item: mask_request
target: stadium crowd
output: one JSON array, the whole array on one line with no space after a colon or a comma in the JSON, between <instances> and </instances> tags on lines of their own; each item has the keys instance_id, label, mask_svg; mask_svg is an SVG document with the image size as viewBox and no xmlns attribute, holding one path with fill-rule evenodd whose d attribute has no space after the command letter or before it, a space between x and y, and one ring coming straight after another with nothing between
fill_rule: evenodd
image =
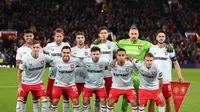
<instances>
[{"instance_id":1,"label":"stadium crowd","mask_svg":"<svg viewBox=\"0 0 200 112\"><path fill-rule=\"evenodd\" d=\"M105 25L112 31L118 41L123 38L128 38L127 32L132 24L136 24L139 29L140 33L140 38L147 40L155 44L155 35L157 31L161 29L166 32L167 36L168 42L172 43L175 49L180 64L188 64L195 63L195 61L200 61L200 46L198 42L197 38L189 38L185 36L185 31L196 31L200 36L200 11L198 3L193 3L200 1L192 0L189 1L185 0L180 1L181 7L179 4L179 9L170 11L170 9L166 7L167 2L160 6L157 0L149 1L151 0L142 0L138 2L134 2L134 0L126 0L126 2L119 0L108 0L106 6L108 9L102 11L102 4L98 4L93 0L60 0L56 1L52 0L48 1L28 0L21 0L21 3L13 3L10 10L13 29L17 29L18 33L17 37L14 39L4 39L0 38L0 56L4 61L6 63L14 63L15 61L16 49L21 46L22 46L24 41L22 37L24 29L31 29L35 34L35 38L42 40L42 46L44 46L49 42L53 41L53 31L58 27L63 28L65 32L65 41L68 41L72 46L76 44L74 43L75 37L75 33L80 30L85 32L87 39L87 44L90 45L93 40L97 37L97 30L99 26ZM4 12L6 16L6 12L4 11Z\"/></svg>"}]
</instances>

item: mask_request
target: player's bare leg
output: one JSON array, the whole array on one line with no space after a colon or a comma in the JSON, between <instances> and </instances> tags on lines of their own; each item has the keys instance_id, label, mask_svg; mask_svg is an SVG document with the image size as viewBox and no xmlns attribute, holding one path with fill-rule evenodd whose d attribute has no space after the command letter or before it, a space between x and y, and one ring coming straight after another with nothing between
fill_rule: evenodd
<instances>
[{"instance_id":1,"label":"player's bare leg","mask_svg":"<svg viewBox=\"0 0 200 112\"><path fill-rule=\"evenodd\" d=\"M130 103L132 107L132 112L138 112L137 109L137 105L136 100L129 100Z\"/></svg>"},{"instance_id":2,"label":"player's bare leg","mask_svg":"<svg viewBox=\"0 0 200 112\"><path fill-rule=\"evenodd\" d=\"M42 112L48 112L49 111L47 99L45 96L41 96L43 97L40 97L42 104Z\"/></svg>"},{"instance_id":3,"label":"player's bare leg","mask_svg":"<svg viewBox=\"0 0 200 112\"><path fill-rule=\"evenodd\" d=\"M165 98L166 106L166 112L172 112L171 100L169 99L172 97L167 97L169 98Z\"/></svg>"},{"instance_id":4,"label":"player's bare leg","mask_svg":"<svg viewBox=\"0 0 200 112\"><path fill-rule=\"evenodd\" d=\"M24 97L18 97L17 102L16 108L16 112L25 112L23 107L24 105Z\"/></svg>"},{"instance_id":5,"label":"player's bare leg","mask_svg":"<svg viewBox=\"0 0 200 112\"><path fill-rule=\"evenodd\" d=\"M106 104L106 98L102 98L100 99L101 105L101 107L100 112L106 112L107 109Z\"/></svg>"},{"instance_id":6,"label":"player's bare leg","mask_svg":"<svg viewBox=\"0 0 200 112\"><path fill-rule=\"evenodd\" d=\"M149 112L154 112L154 107L155 101L153 100L149 100L148 111Z\"/></svg>"},{"instance_id":7,"label":"player's bare leg","mask_svg":"<svg viewBox=\"0 0 200 112\"><path fill-rule=\"evenodd\" d=\"M90 112L89 108L88 104L89 106L89 102L90 98L88 97L83 97L83 108L82 112Z\"/></svg>"},{"instance_id":8,"label":"player's bare leg","mask_svg":"<svg viewBox=\"0 0 200 112\"><path fill-rule=\"evenodd\" d=\"M79 99L72 99L73 107L73 112L80 112L80 110Z\"/></svg>"},{"instance_id":9,"label":"player's bare leg","mask_svg":"<svg viewBox=\"0 0 200 112\"><path fill-rule=\"evenodd\" d=\"M138 112L144 112L145 106L147 102L147 100L144 100L140 99L139 101L139 105Z\"/></svg>"},{"instance_id":10,"label":"player's bare leg","mask_svg":"<svg viewBox=\"0 0 200 112\"><path fill-rule=\"evenodd\" d=\"M115 100L108 100L107 108L107 112L113 112L114 111L113 107L114 109Z\"/></svg>"}]
</instances>

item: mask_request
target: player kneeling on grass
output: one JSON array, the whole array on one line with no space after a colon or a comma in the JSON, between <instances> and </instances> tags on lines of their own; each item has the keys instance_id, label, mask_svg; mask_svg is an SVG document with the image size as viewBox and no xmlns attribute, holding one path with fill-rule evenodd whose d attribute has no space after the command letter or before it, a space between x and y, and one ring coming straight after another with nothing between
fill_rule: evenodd
<instances>
[{"instance_id":1,"label":"player kneeling on grass","mask_svg":"<svg viewBox=\"0 0 200 112\"><path fill-rule=\"evenodd\" d=\"M23 57L19 66L18 77L19 85L18 94L18 98L16 108L16 112L24 112L23 109L23 103L24 99L28 94L29 92L33 91L37 93L37 96L39 96L42 102L42 112L48 112L48 106L47 102L45 89L42 81L42 77L45 69L46 63L49 62L49 64L52 60L49 56L44 54L40 53L41 46L39 41L34 41L31 46L31 48L32 52L28 53L26 53Z\"/></svg>"},{"instance_id":2,"label":"player kneeling on grass","mask_svg":"<svg viewBox=\"0 0 200 112\"><path fill-rule=\"evenodd\" d=\"M135 59L132 61L137 69L138 69L140 81L139 92L138 91L139 103L139 112L144 112L144 108L146 105L147 101L151 99L155 101L158 107L158 112L164 112L164 98L162 92L162 86L163 80L162 82L163 75L158 68L154 62L154 57L152 53L146 53L144 59L144 61L139 61Z\"/></svg>"},{"instance_id":3,"label":"player kneeling on grass","mask_svg":"<svg viewBox=\"0 0 200 112\"><path fill-rule=\"evenodd\" d=\"M88 107L89 102L90 98L92 95L92 93L96 93L98 98L100 98L101 106L101 112L106 112L106 91L104 85L104 74L103 74L108 64L109 63L101 59L100 58L101 52L100 48L96 47L92 47L91 50L91 57L87 57L83 59L81 66L82 66L85 73L86 73L84 89L83 90L83 112L90 112L89 108Z\"/></svg>"},{"instance_id":4,"label":"player kneeling on grass","mask_svg":"<svg viewBox=\"0 0 200 112\"><path fill-rule=\"evenodd\" d=\"M126 53L124 49L120 48L119 50L118 48L116 55L116 59L113 61L112 62L109 67L112 70L113 74L112 79L113 81L111 89L108 100L107 112L113 112L114 103L118 100L119 96L124 95L127 100L131 103L132 107L132 112L137 112L136 96L135 91L133 85L132 70L133 72L134 67L132 63L128 60L126 60Z\"/></svg>"},{"instance_id":5,"label":"player kneeling on grass","mask_svg":"<svg viewBox=\"0 0 200 112\"><path fill-rule=\"evenodd\" d=\"M64 90L71 99L73 104L73 112L80 112L79 100L78 99L79 97L77 88L75 82L75 71L74 71L76 66L80 64L81 60L77 58L71 57L71 48L68 46L64 46L61 51L61 58L53 61L52 66L54 66L56 70L56 75L53 87L52 99L52 103L50 107L51 112L56 112L56 110L60 97L63 93Z\"/></svg>"}]
</instances>

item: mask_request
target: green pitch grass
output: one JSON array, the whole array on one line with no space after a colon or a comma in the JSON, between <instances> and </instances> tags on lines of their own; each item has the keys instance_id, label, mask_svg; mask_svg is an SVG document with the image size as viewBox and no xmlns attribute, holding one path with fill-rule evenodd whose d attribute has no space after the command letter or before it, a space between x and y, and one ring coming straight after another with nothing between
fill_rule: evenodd
<instances>
[{"instance_id":1,"label":"green pitch grass","mask_svg":"<svg viewBox=\"0 0 200 112\"><path fill-rule=\"evenodd\" d=\"M0 112L15 112L16 103L17 97L17 88L18 84L17 79L17 69L7 69L1 68L0 71ZM200 82L200 69L182 69L182 73L184 78L186 82L191 82L192 84L190 88L184 103L183 104L181 110L180 108L180 112L199 112L200 108L199 103L200 105L200 92L199 88ZM29 96L27 104L27 112L32 112L32 107L31 94L29 94ZM115 104L115 112L120 112L121 104L121 97L117 104ZM46 85L47 81L48 73L48 69L46 69L44 77L44 82ZM58 112L62 112L62 100L60 100L60 102L58 106ZM173 81L177 81L177 76L175 71L173 69ZM82 106L82 98L80 98L80 102ZM129 111L127 112L131 112L131 109L129 104ZM92 106L93 104L93 97L91 100ZM92 112L93 112L93 106L92 108Z\"/></svg>"}]
</instances>

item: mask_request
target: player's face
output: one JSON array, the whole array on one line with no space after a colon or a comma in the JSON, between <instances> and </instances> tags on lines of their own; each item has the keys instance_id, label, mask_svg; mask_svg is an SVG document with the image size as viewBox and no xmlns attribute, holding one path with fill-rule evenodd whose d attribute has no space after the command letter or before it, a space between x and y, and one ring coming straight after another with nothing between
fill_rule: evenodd
<instances>
[{"instance_id":1,"label":"player's face","mask_svg":"<svg viewBox=\"0 0 200 112\"><path fill-rule=\"evenodd\" d=\"M126 58L126 53L123 51L119 51L116 56L117 60L121 62L124 62Z\"/></svg>"},{"instance_id":2,"label":"player's face","mask_svg":"<svg viewBox=\"0 0 200 112\"><path fill-rule=\"evenodd\" d=\"M33 33L28 33L24 34L24 36L25 42L31 44L34 38L34 37Z\"/></svg>"},{"instance_id":3,"label":"player's face","mask_svg":"<svg viewBox=\"0 0 200 112\"><path fill-rule=\"evenodd\" d=\"M39 54L41 48L40 44L35 44L31 46L32 52L32 53L37 54Z\"/></svg>"},{"instance_id":4,"label":"player's face","mask_svg":"<svg viewBox=\"0 0 200 112\"><path fill-rule=\"evenodd\" d=\"M158 33L157 37L156 38L158 42L158 43L163 44L165 42L166 38L165 34L163 33Z\"/></svg>"},{"instance_id":5,"label":"player's face","mask_svg":"<svg viewBox=\"0 0 200 112\"><path fill-rule=\"evenodd\" d=\"M139 36L139 34L138 30L134 29L131 29L129 32L129 36L131 41L134 42L136 42Z\"/></svg>"},{"instance_id":6,"label":"player's face","mask_svg":"<svg viewBox=\"0 0 200 112\"><path fill-rule=\"evenodd\" d=\"M147 68L151 68L154 61L153 57L145 57L144 62Z\"/></svg>"},{"instance_id":7,"label":"player's face","mask_svg":"<svg viewBox=\"0 0 200 112\"><path fill-rule=\"evenodd\" d=\"M92 54L91 55L94 62L98 62L98 61L100 57L100 52L98 51L94 51L90 53Z\"/></svg>"},{"instance_id":8,"label":"player's face","mask_svg":"<svg viewBox=\"0 0 200 112\"><path fill-rule=\"evenodd\" d=\"M61 33L57 33L54 35L54 39L57 44L61 44L64 38L64 35Z\"/></svg>"},{"instance_id":9,"label":"player's face","mask_svg":"<svg viewBox=\"0 0 200 112\"><path fill-rule=\"evenodd\" d=\"M100 40L107 40L108 36L108 31L106 30L101 30L99 34Z\"/></svg>"},{"instance_id":10,"label":"player's face","mask_svg":"<svg viewBox=\"0 0 200 112\"><path fill-rule=\"evenodd\" d=\"M77 44L82 45L84 44L85 40L85 39L84 35L77 35L76 40Z\"/></svg>"},{"instance_id":11,"label":"player's face","mask_svg":"<svg viewBox=\"0 0 200 112\"><path fill-rule=\"evenodd\" d=\"M71 53L70 49L63 49L61 55L64 61L67 60L69 60L71 55Z\"/></svg>"}]
</instances>

